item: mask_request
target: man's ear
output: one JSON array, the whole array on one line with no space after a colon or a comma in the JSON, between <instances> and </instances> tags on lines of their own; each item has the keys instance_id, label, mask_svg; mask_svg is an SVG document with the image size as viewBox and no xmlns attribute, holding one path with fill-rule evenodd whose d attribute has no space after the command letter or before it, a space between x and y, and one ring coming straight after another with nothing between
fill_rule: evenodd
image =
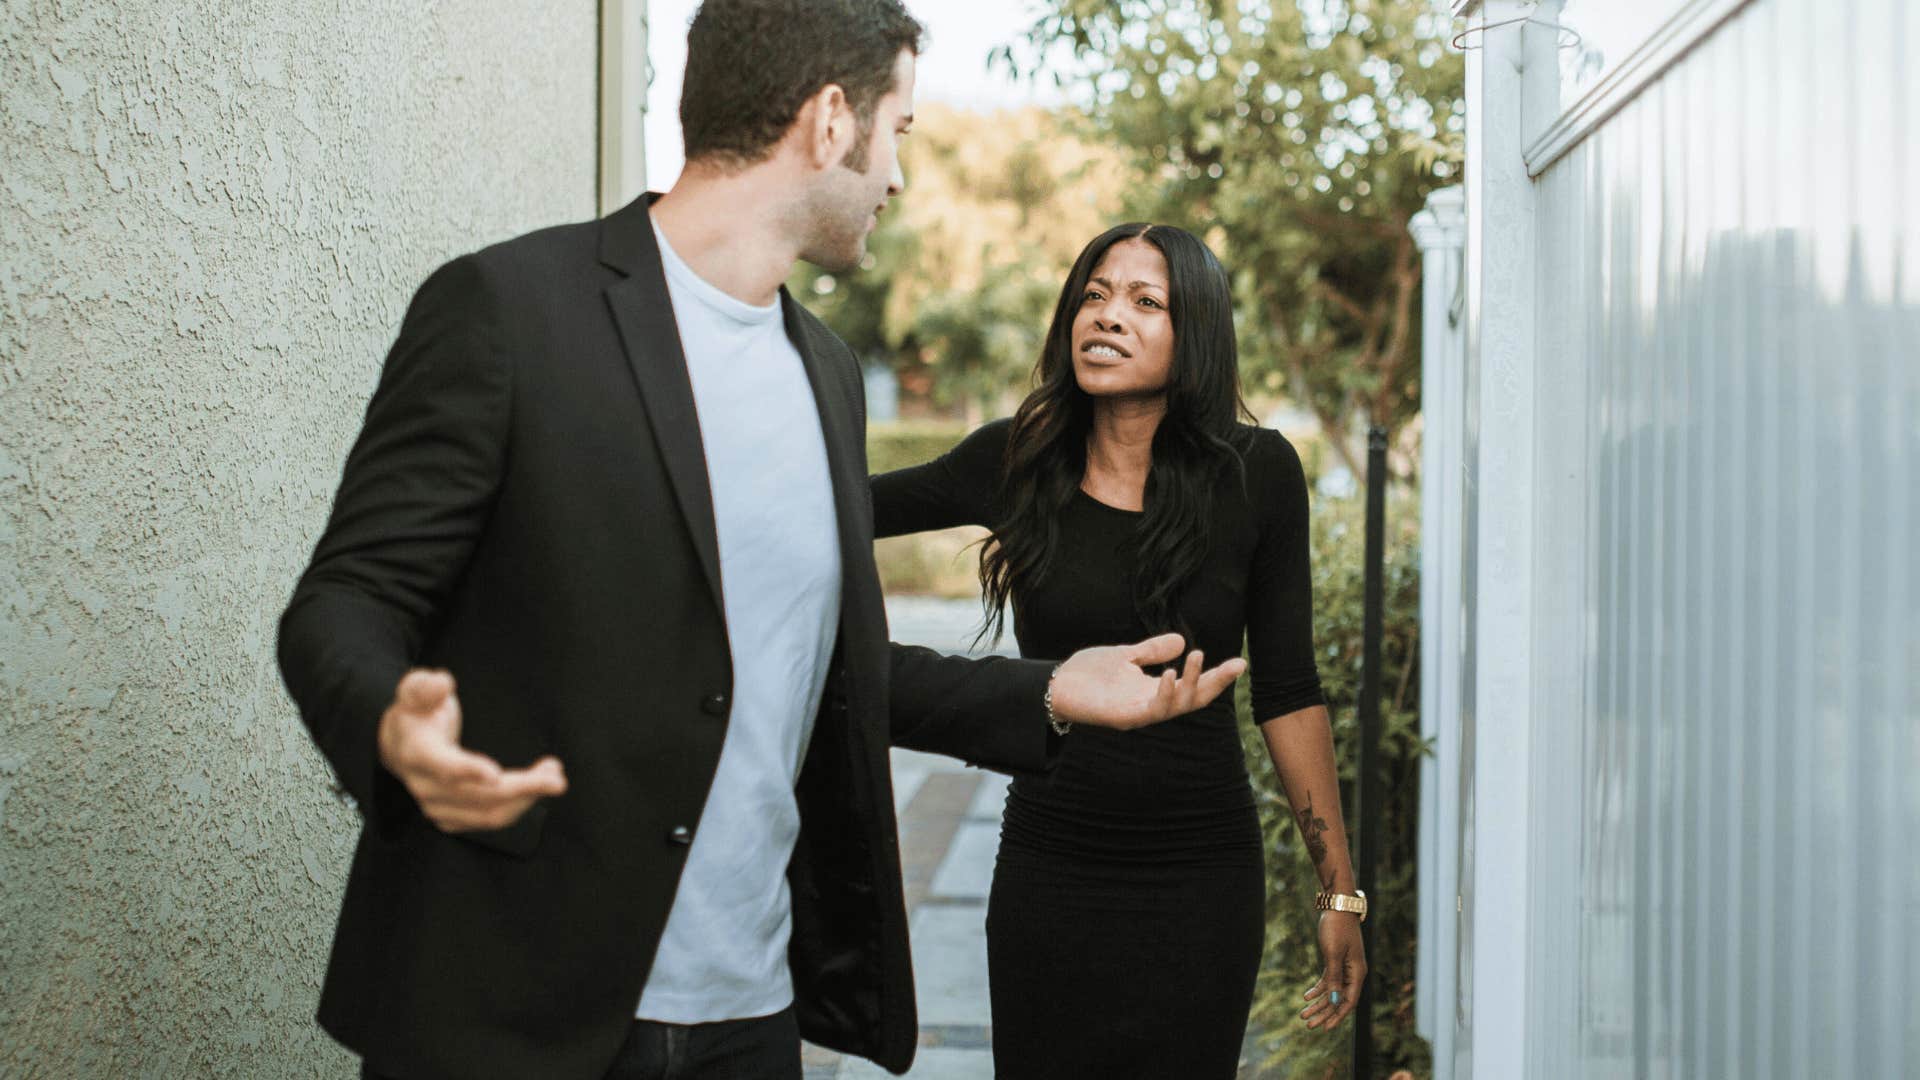
<instances>
[{"instance_id":1,"label":"man's ear","mask_svg":"<svg viewBox=\"0 0 1920 1080\"><path fill-rule=\"evenodd\" d=\"M806 160L817 169L825 169L840 161L850 147L856 132L855 118L843 88L837 84L828 84L818 91L803 104L796 117L795 130L800 137Z\"/></svg>"}]
</instances>

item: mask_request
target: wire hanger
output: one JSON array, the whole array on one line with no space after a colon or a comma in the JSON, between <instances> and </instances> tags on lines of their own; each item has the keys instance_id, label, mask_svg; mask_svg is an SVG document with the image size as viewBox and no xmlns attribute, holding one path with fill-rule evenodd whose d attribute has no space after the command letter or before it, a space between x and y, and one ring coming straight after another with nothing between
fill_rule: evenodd
<instances>
[{"instance_id":1,"label":"wire hanger","mask_svg":"<svg viewBox=\"0 0 1920 1080\"><path fill-rule=\"evenodd\" d=\"M1470 35L1501 27L1523 23L1531 23L1556 30L1560 36L1558 48L1562 50L1578 47L1583 41L1583 37L1577 30L1565 25L1536 19L1531 10L1528 14L1495 22L1479 27L1470 27L1456 35L1451 41L1452 47L1461 52L1485 47L1481 45L1468 44L1466 40Z\"/></svg>"}]
</instances>

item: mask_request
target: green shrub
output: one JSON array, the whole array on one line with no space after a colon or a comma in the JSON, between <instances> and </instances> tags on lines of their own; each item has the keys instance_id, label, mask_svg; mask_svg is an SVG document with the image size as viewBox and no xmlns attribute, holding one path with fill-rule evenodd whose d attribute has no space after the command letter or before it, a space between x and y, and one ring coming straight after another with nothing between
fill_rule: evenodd
<instances>
[{"instance_id":1,"label":"green shrub","mask_svg":"<svg viewBox=\"0 0 1920 1080\"><path fill-rule=\"evenodd\" d=\"M989 535L986 529L973 526L960 527L877 540L875 544L876 565L885 593L889 595L914 595L978 600L981 592L978 576L979 543Z\"/></svg>"},{"instance_id":2,"label":"green shrub","mask_svg":"<svg viewBox=\"0 0 1920 1080\"><path fill-rule=\"evenodd\" d=\"M1395 494L1388 502L1381 688L1382 728L1374 790L1382 800L1379 824L1383 833L1369 920L1369 982L1374 991L1374 1075L1405 1067L1422 1076L1431 1074L1431 1050L1413 1028L1418 792L1419 767L1426 748L1420 736L1418 709L1419 525L1417 500ZM1304 851L1260 733L1249 722L1247 679L1238 689L1244 749L1259 804L1263 835L1268 845L1270 881L1267 942L1249 1029L1265 1058L1257 1075L1311 1078L1346 1076L1351 1058L1351 1019L1333 1034L1307 1029L1297 1016L1305 1004L1300 995L1318 976L1321 964L1313 899L1320 884ZM1313 600L1319 672L1331 712L1349 838L1357 842L1358 817L1352 798L1359 735L1356 710L1361 674L1364 585L1364 500L1317 500L1312 525Z\"/></svg>"},{"instance_id":3,"label":"green shrub","mask_svg":"<svg viewBox=\"0 0 1920 1080\"><path fill-rule=\"evenodd\" d=\"M943 421L906 421L870 424L867 435L867 447L870 472L878 474L931 461L956 445L970 430L965 424Z\"/></svg>"},{"instance_id":4,"label":"green shrub","mask_svg":"<svg viewBox=\"0 0 1920 1080\"><path fill-rule=\"evenodd\" d=\"M883 588L889 594L931 595L952 598L978 598L979 592L976 542L986 535L983 529L966 527L878 540L875 546L876 561ZM869 467L875 474L932 461L958 443L970 431L965 425L941 421L909 421L870 425L867 438Z\"/></svg>"}]
</instances>

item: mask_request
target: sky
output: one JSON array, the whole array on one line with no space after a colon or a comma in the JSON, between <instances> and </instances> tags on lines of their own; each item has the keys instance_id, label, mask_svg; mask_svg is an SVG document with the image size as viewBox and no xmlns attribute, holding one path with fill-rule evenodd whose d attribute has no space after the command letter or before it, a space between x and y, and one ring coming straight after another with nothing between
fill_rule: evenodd
<instances>
[{"instance_id":1,"label":"sky","mask_svg":"<svg viewBox=\"0 0 1920 1080\"><path fill-rule=\"evenodd\" d=\"M1051 86L1015 82L1002 70L989 71L985 61L992 48L1014 41L1033 21L1033 0L907 0L909 9L927 26L927 49L918 62L916 102L934 101L969 108L1007 107L1030 103L1053 104L1060 98ZM649 0L649 51L654 73L648 95L645 131L648 188L662 191L678 177L682 163L682 143L677 113L685 60L685 31L699 0Z\"/></svg>"}]
</instances>

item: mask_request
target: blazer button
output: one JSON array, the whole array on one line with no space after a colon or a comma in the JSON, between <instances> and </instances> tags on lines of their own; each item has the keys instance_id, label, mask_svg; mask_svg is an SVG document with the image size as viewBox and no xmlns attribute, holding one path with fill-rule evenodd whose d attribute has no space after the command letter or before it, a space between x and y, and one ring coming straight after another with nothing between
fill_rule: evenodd
<instances>
[{"instance_id":1,"label":"blazer button","mask_svg":"<svg viewBox=\"0 0 1920 1080\"><path fill-rule=\"evenodd\" d=\"M683 846L689 846L692 842L692 831L684 825L677 825L670 830L667 838L671 843Z\"/></svg>"},{"instance_id":2,"label":"blazer button","mask_svg":"<svg viewBox=\"0 0 1920 1080\"><path fill-rule=\"evenodd\" d=\"M725 693L716 692L703 697L701 704L702 711L710 715L719 716L726 713L729 699Z\"/></svg>"}]
</instances>

